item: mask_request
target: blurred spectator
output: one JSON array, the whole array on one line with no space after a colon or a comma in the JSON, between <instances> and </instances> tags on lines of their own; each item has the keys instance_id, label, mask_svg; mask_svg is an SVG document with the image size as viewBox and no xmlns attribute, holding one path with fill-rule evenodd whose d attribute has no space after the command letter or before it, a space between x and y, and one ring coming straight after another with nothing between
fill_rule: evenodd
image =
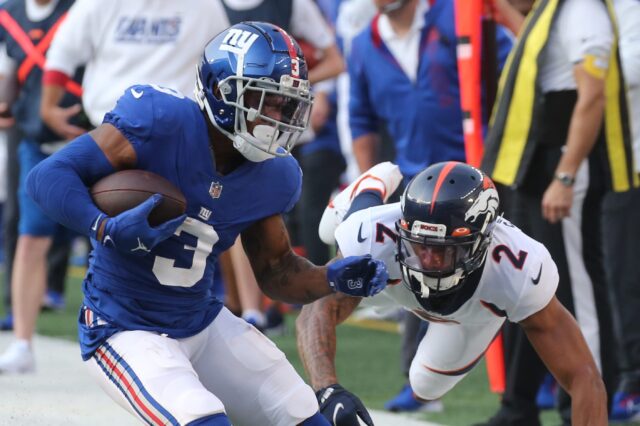
<instances>
[{"instance_id":1,"label":"blurred spectator","mask_svg":"<svg viewBox=\"0 0 640 426\"><path fill-rule=\"evenodd\" d=\"M74 137L82 133L82 129L68 123L69 110L57 106L63 84L78 67L85 66L82 102L90 122L95 126L100 124L105 113L113 107L116 101L126 88L135 83L147 82L177 90L193 98L194 77L192 71L198 61L198 53L209 40L228 26L223 7L218 1L202 0L185 0L178 2L168 2L161 0L112 0L108 2L97 2L89 0L79 0L70 11L67 19L55 38L47 57L41 112L43 119L51 128L68 137Z\"/></svg>"},{"instance_id":2,"label":"blurred spectator","mask_svg":"<svg viewBox=\"0 0 640 426\"><path fill-rule=\"evenodd\" d=\"M178 2L168 2L161 0L114 0L107 2L81 0L74 4L58 31L48 52L44 78L40 73L35 79L38 89L43 80L41 113L43 121L53 130L64 138L72 138L83 133L84 129L74 118L82 108L78 102L61 104L66 87L77 69L85 65L82 100L89 121L94 125L100 124L104 113L109 110L127 87L137 82L148 82L181 90L191 95L195 82L193 70L200 57L201 50L210 39L228 26L220 3L203 0L186 0ZM31 371L34 366L33 355L28 343L33 332L43 290L35 279L24 283L22 293L14 293L14 306L17 302L21 307L14 311L15 331L18 342L11 345L6 355L4 368L17 372ZM29 109L39 122L38 109L39 97L29 97L33 104ZM71 1L61 1L49 3L59 10L64 6L68 8ZM30 265L29 274L39 270ZM30 250L32 256L39 251ZM19 246L16 256L21 253ZM15 114L19 121L21 115ZM183 47L192 46L192 50Z\"/></svg>"},{"instance_id":3,"label":"blurred spectator","mask_svg":"<svg viewBox=\"0 0 640 426\"><path fill-rule=\"evenodd\" d=\"M56 235L66 241L66 253L62 253L62 270L58 275L64 279L68 257L69 242L73 234L50 219L41 210L26 194L23 181L32 168L63 145L65 140L43 124L38 112L41 93L42 67L45 61L44 55L61 21L72 4L72 0L48 1L7 1L0 12L0 37L7 51L0 72L6 76L16 75L19 86L11 111L21 136L18 152L20 170L18 196L19 211L18 236L11 274L11 285L13 324L15 340L0 358L0 373L20 373L32 371L35 365L30 345L38 313L45 293L47 277L47 255ZM76 103L81 92L79 84L70 79L69 84L61 89L61 105ZM77 120L80 109L76 108L68 118ZM7 104L3 104L1 113L7 113Z\"/></svg>"},{"instance_id":4,"label":"blurred spectator","mask_svg":"<svg viewBox=\"0 0 640 426\"><path fill-rule=\"evenodd\" d=\"M605 267L610 290L620 376L620 382L614 397L613 405L610 416L612 420L637 420L640 416L640 326L638 321L640 313L640 265L637 260L637 254L640 250L639 241L640 225L634 213L640 211L640 190L635 188L627 192L609 192L605 195L602 220L603 224ZM631 132L633 140L635 174L640 173L640 0L615 0L614 4L619 26L619 43L623 71L628 90L627 94L630 106Z\"/></svg>"},{"instance_id":5,"label":"blurred spectator","mask_svg":"<svg viewBox=\"0 0 640 426\"><path fill-rule=\"evenodd\" d=\"M626 107L618 103L622 98L614 90L621 82L617 64L609 66L616 58L614 34L605 3L599 0L566 0L562 2L539 2L528 19L504 73L486 146L483 168L495 181L514 188L507 217L528 234L542 242L550 251L559 268L560 280L557 292L558 299L575 315L608 388L612 390L614 366L609 306L602 259L602 244L599 232L601 223L602 198L607 187L611 186L616 190L628 190L632 177L625 165L631 155L629 138L604 138L605 133L611 136L614 128L619 130L626 117L614 116L617 110L624 112ZM520 330L507 324L505 331L507 382L500 409L486 424L494 426L510 425L527 426L540 424L536 402L536 394L545 374L546 369ZM566 393L560 392L559 410L564 424L571 423L570 405ZM601 132L606 105L612 107L606 109L606 132ZM618 156L607 157L607 149Z\"/></svg>"}]
</instances>

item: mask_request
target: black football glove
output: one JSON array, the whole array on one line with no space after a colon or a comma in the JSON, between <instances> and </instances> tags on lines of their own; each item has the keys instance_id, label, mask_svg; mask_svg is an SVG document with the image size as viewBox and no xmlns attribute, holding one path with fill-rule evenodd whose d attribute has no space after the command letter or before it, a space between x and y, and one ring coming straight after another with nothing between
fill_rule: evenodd
<instances>
[{"instance_id":1,"label":"black football glove","mask_svg":"<svg viewBox=\"0 0 640 426\"><path fill-rule=\"evenodd\" d=\"M366 408L358 397L345 389L340 384L334 384L316 391L316 396L320 405L319 412L328 420L332 426L359 426L358 416L362 419L367 426L375 426Z\"/></svg>"}]
</instances>

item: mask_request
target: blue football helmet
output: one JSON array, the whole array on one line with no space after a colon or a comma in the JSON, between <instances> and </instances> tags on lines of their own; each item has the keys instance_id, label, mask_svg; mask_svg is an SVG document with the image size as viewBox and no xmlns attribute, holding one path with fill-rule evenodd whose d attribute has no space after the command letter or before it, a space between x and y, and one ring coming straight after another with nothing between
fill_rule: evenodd
<instances>
[{"instance_id":1,"label":"blue football helmet","mask_svg":"<svg viewBox=\"0 0 640 426\"><path fill-rule=\"evenodd\" d=\"M236 148L251 161L261 161L278 156L287 156L308 124L312 100L307 73L307 65L302 52L296 41L282 29L272 24L261 22L243 22L232 26L215 37L207 44L197 70L195 94L197 102L206 113L213 124L233 141ZM251 129L250 123L255 124Z\"/></svg>"},{"instance_id":2,"label":"blue football helmet","mask_svg":"<svg viewBox=\"0 0 640 426\"><path fill-rule=\"evenodd\" d=\"M499 209L499 198L494 183L482 171L463 163L451 161L433 164L414 177L407 186L401 198L402 218L395 223L399 237L397 241L397 258L400 264L405 284L414 292L424 298L442 296L458 290L466 277L481 266L484 262Z\"/></svg>"}]
</instances>

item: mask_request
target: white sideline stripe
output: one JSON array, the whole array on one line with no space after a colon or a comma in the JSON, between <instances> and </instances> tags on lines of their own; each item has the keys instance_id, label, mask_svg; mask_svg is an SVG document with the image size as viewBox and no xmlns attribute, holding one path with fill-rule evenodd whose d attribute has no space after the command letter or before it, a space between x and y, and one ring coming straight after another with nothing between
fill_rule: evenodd
<instances>
[{"instance_id":1,"label":"white sideline stripe","mask_svg":"<svg viewBox=\"0 0 640 426\"><path fill-rule=\"evenodd\" d=\"M139 426L141 423L111 400L90 377L81 360L78 345L72 342L43 336L35 336L34 343L37 365L36 374L0 376L0 424L47 426L79 426L89 424L93 426ZM371 411L376 426L442 426L386 412ZM13 333L0 331L0 352L4 351L11 341Z\"/></svg>"}]
</instances>

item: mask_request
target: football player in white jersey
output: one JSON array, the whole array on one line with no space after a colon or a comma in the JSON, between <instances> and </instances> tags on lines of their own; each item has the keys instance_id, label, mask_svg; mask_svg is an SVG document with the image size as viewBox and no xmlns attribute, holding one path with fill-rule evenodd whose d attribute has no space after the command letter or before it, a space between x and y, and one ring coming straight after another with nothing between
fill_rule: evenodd
<instances>
[{"instance_id":1,"label":"football player in white jersey","mask_svg":"<svg viewBox=\"0 0 640 426\"><path fill-rule=\"evenodd\" d=\"M421 172L408 184L399 203L376 206L357 211L363 204L358 198L375 196L374 191L363 191L351 201L341 193L327 209L333 213L341 208L344 213L349 206L335 206L337 199L351 206L344 221L335 229L335 238L342 256L369 254L385 262L389 273L389 285L370 301L378 305L402 306L430 323L427 333L420 344L410 370L410 384L418 398L425 400L440 398L465 376L478 362L506 319L520 324L545 364L572 398L572 418L575 425L607 425L606 392L596 365L575 320L554 296L558 281L557 268L546 248L498 215L499 198L493 182L480 170L459 162L444 162L432 165ZM343 426L358 425L358 417L372 425L366 409L359 398L340 386L335 367L336 327L354 311L361 299L336 293L305 306L297 321L298 348L325 417L333 424Z\"/></svg>"}]
</instances>

